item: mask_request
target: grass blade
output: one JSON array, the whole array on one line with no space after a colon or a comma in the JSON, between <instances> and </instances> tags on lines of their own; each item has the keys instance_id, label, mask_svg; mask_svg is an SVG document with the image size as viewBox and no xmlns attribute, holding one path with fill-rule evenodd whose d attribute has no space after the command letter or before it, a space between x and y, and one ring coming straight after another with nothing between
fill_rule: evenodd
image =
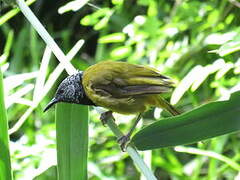
<instances>
[{"instance_id":1,"label":"grass blade","mask_svg":"<svg viewBox=\"0 0 240 180\"><path fill-rule=\"evenodd\" d=\"M240 91L235 93L234 93L228 101L224 101L209 103L191 111L175 117L171 117L154 123L140 131L131 139L139 150L147 150L164 147L180 145L184 144L188 144L225 134L235 132L240 130L240 109L239 105L240 99Z\"/></svg>"},{"instance_id":2,"label":"grass blade","mask_svg":"<svg viewBox=\"0 0 240 180\"><path fill-rule=\"evenodd\" d=\"M211 151L203 150L195 148L180 146L179 146L174 149L178 152L182 152L192 154L207 156L213 158L217 159L223 162L229 166L237 171L240 171L240 165L231 159L221 154Z\"/></svg>"},{"instance_id":3,"label":"grass blade","mask_svg":"<svg viewBox=\"0 0 240 180\"><path fill-rule=\"evenodd\" d=\"M7 180L11 180L12 178L11 164L10 160L9 143L8 129L7 114L5 107L4 98L3 82L3 78L1 70L1 67L0 69L0 133L0 156L0 179L2 180L6 179Z\"/></svg>"},{"instance_id":4,"label":"grass blade","mask_svg":"<svg viewBox=\"0 0 240 180\"><path fill-rule=\"evenodd\" d=\"M57 141L57 148L58 174L59 180L87 180L87 166L88 144L88 107L74 104L68 104L62 103L57 105L56 110L56 119Z\"/></svg>"},{"instance_id":5,"label":"grass blade","mask_svg":"<svg viewBox=\"0 0 240 180\"><path fill-rule=\"evenodd\" d=\"M38 98L34 99L33 106L28 109L21 117L13 127L9 130L9 134L11 134L15 132L21 127L28 117L32 112L38 105L44 97L49 91L53 85L64 69L63 65L60 63L51 74L44 87L43 90ZM26 73L21 75L16 75L9 77L12 79L5 78L6 82L8 82L8 86L12 81L18 81L14 84L12 84L8 89L5 87L7 90L7 92L14 88L15 87L23 83L23 81L22 79L26 80L32 78L37 77L38 73L39 72L34 72L30 73ZM72 59L77 53L82 46L84 42L83 40L79 40L69 52L67 55L67 60L68 58L70 62ZM21 83L16 83L21 81ZM18 78L17 80L15 79Z\"/></svg>"},{"instance_id":6,"label":"grass blade","mask_svg":"<svg viewBox=\"0 0 240 180\"><path fill-rule=\"evenodd\" d=\"M53 39L44 27L40 22L36 16L35 16L31 10L24 1L18 0L16 0L17 5L18 5L22 12L34 28L42 38L57 58L64 66L68 74L73 74L77 72L77 71L69 61L65 55Z\"/></svg>"}]
</instances>

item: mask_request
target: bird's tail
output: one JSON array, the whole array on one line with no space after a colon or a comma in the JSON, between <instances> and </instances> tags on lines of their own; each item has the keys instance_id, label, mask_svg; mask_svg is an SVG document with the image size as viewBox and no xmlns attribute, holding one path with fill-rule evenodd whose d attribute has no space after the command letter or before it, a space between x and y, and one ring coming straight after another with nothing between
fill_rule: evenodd
<instances>
[{"instance_id":1,"label":"bird's tail","mask_svg":"<svg viewBox=\"0 0 240 180\"><path fill-rule=\"evenodd\" d=\"M168 102L164 99L159 96L158 97L158 107L162 108L166 110L174 116L182 114Z\"/></svg>"}]
</instances>

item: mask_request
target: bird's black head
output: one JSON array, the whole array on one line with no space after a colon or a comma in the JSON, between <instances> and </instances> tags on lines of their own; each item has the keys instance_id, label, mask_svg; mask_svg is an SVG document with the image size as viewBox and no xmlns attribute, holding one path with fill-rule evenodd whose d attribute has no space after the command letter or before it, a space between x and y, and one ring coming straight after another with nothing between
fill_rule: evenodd
<instances>
[{"instance_id":1,"label":"bird's black head","mask_svg":"<svg viewBox=\"0 0 240 180\"><path fill-rule=\"evenodd\" d=\"M79 104L88 105L94 105L94 104L86 95L84 89L82 85L82 76L83 72L79 72L77 73L69 76L62 81L58 88L54 97L49 103L44 110L44 112L46 111L55 104L59 102L63 102Z\"/></svg>"}]
</instances>

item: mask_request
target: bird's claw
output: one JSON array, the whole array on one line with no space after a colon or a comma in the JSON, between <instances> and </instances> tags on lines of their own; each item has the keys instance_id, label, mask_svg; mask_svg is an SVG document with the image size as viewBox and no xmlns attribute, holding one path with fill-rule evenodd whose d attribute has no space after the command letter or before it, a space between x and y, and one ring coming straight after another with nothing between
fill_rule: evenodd
<instances>
[{"instance_id":1,"label":"bird's claw","mask_svg":"<svg viewBox=\"0 0 240 180\"><path fill-rule=\"evenodd\" d=\"M100 117L100 119L103 125L105 126L108 120L111 118L114 120L112 113L112 111L108 111L103 113L102 113Z\"/></svg>"},{"instance_id":2,"label":"bird's claw","mask_svg":"<svg viewBox=\"0 0 240 180\"><path fill-rule=\"evenodd\" d=\"M128 135L124 135L118 139L118 144L119 142L122 151L125 152L126 150L126 148L130 140L129 136Z\"/></svg>"},{"instance_id":3,"label":"bird's claw","mask_svg":"<svg viewBox=\"0 0 240 180\"><path fill-rule=\"evenodd\" d=\"M124 135L117 140L120 145L122 151L125 152L126 150L126 148L130 140L130 134L126 134L128 135ZM115 122L115 120L112 114L112 111L109 111L102 113L100 117L100 119L103 125L105 126L108 120L112 118Z\"/></svg>"}]
</instances>

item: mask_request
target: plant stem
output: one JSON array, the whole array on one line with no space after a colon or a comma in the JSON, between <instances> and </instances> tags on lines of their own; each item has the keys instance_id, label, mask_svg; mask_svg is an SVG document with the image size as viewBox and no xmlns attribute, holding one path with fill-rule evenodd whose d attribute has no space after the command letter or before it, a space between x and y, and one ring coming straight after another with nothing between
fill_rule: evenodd
<instances>
[{"instance_id":1,"label":"plant stem","mask_svg":"<svg viewBox=\"0 0 240 180\"><path fill-rule=\"evenodd\" d=\"M16 2L22 12L38 33L49 47L58 60L63 64L66 70L69 75L72 74L76 73L77 71L69 61L65 55L53 39L44 27L33 13L23 0L16 0Z\"/></svg>"},{"instance_id":2,"label":"plant stem","mask_svg":"<svg viewBox=\"0 0 240 180\"><path fill-rule=\"evenodd\" d=\"M134 146L131 144L130 144L126 147L126 151L130 156L134 162L140 170L143 173L147 180L157 180L157 179L152 172L145 163L139 154L136 150ZM112 117L108 119L106 124L108 125L108 126L116 136L118 138L122 137L123 135L123 134L118 127L115 122L114 122Z\"/></svg>"}]
</instances>

